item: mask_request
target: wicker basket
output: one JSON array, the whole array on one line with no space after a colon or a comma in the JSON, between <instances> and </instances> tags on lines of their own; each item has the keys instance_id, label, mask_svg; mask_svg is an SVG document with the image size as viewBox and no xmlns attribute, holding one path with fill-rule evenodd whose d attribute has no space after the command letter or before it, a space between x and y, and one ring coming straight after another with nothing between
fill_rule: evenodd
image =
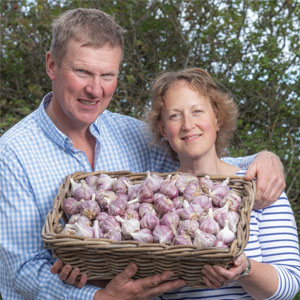
<instances>
[{"instance_id":1,"label":"wicker basket","mask_svg":"<svg viewBox=\"0 0 300 300\"><path fill-rule=\"evenodd\" d=\"M180 278L185 280L188 286L201 288L206 287L202 278L202 267L206 264L218 264L228 268L235 257L242 253L247 244L249 236L249 230L250 214L253 206L255 193L255 183L252 181L245 181L242 177L236 176L231 176L228 186L242 197L242 203L239 210L240 218L237 228L237 238L231 245L229 250L224 248L214 248L200 249L194 246L178 245L173 246L155 243L149 244L141 243L134 241L127 241L117 242L112 240L104 239L87 238L73 235L60 234L64 225L68 219L62 208L63 200L70 195L70 180L71 176L75 181L86 178L89 175L98 175L104 173L114 177L124 176L129 178L132 182L137 183L145 179L147 173L113 172L108 172L101 171L97 172L78 172L66 177L63 183L60 187L52 208L46 218L42 233L43 240L47 249L52 249L55 255L67 264L80 268L81 272L87 273L89 279L111 279L117 274L123 271L129 262L132 261L138 265L138 270L135 278L141 278L159 273L166 270L173 270L174 276L170 279L176 279ZM215 182L220 182L227 178L223 176L212 176L209 178ZM169 174L156 173L164 178ZM204 175L198 175L199 178Z\"/></svg>"}]
</instances>

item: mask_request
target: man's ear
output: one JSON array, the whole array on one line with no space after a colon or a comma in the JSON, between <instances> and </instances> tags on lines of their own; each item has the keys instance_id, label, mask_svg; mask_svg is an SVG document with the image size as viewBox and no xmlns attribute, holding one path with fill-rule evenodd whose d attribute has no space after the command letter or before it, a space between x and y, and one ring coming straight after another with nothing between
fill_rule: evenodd
<instances>
[{"instance_id":1,"label":"man's ear","mask_svg":"<svg viewBox=\"0 0 300 300\"><path fill-rule=\"evenodd\" d=\"M52 56L49 50L46 54L46 71L48 75L51 80L55 80L56 69L57 67L56 63L52 57Z\"/></svg>"}]
</instances>

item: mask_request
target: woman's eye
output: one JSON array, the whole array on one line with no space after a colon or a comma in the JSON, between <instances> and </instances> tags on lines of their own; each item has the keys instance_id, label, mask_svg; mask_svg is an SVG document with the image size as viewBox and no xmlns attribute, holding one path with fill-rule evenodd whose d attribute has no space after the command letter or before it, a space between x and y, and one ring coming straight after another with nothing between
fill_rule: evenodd
<instances>
[{"instance_id":1,"label":"woman's eye","mask_svg":"<svg viewBox=\"0 0 300 300\"><path fill-rule=\"evenodd\" d=\"M170 117L170 120L176 120L180 118L180 115L178 114L174 114L170 115L169 119Z\"/></svg>"}]
</instances>

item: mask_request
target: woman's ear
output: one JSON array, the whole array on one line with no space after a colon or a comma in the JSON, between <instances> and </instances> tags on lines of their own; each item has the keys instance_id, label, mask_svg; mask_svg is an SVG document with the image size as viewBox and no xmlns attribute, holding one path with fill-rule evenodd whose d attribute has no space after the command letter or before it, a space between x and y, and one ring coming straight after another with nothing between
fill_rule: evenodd
<instances>
[{"instance_id":1,"label":"woman's ear","mask_svg":"<svg viewBox=\"0 0 300 300\"><path fill-rule=\"evenodd\" d=\"M164 138L166 139L166 133L163 125L161 120L159 121L158 122L158 129L160 133L163 137Z\"/></svg>"},{"instance_id":2,"label":"woman's ear","mask_svg":"<svg viewBox=\"0 0 300 300\"><path fill-rule=\"evenodd\" d=\"M48 75L51 80L55 80L55 78L56 70L57 66L49 50L46 54L46 71Z\"/></svg>"}]
</instances>

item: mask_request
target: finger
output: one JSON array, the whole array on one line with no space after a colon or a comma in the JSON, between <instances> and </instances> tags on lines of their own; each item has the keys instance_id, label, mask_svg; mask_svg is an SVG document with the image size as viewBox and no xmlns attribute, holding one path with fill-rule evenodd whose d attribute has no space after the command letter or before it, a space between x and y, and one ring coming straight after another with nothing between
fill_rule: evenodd
<instances>
[{"instance_id":1,"label":"finger","mask_svg":"<svg viewBox=\"0 0 300 300\"><path fill-rule=\"evenodd\" d=\"M186 286L186 282L184 280L178 279L179 280L175 280L164 282L156 286L145 292L144 292L143 296L147 298L154 298L165 293L166 292L173 290L179 289L180 288Z\"/></svg>"},{"instance_id":2,"label":"finger","mask_svg":"<svg viewBox=\"0 0 300 300\"><path fill-rule=\"evenodd\" d=\"M70 265L65 265L59 274L59 278L63 281L65 281L68 277L72 269L72 266Z\"/></svg>"},{"instance_id":3,"label":"finger","mask_svg":"<svg viewBox=\"0 0 300 300\"><path fill-rule=\"evenodd\" d=\"M65 282L71 285L74 285L78 276L80 272L79 268L75 268L71 270L71 271L65 280Z\"/></svg>"},{"instance_id":4,"label":"finger","mask_svg":"<svg viewBox=\"0 0 300 300\"><path fill-rule=\"evenodd\" d=\"M125 284L136 274L137 270L137 265L131 262L130 262L124 270L124 271L120 273L115 277L115 281L122 285Z\"/></svg>"},{"instance_id":5,"label":"finger","mask_svg":"<svg viewBox=\"0 0 300 300\"><path fill-rule=\"evenodd\" d=\"M62 268L63 268L64 264L61 260L57 260L51 267L50 270L52 274L58 274Z\"/></svg>"},{"instance_id":6,"label":"finger","mask_svg":"<svg viewBox=\"0 0 300 300\"><path fill-rule=\"evenodd\" d=\"M255 178L257 170L257 165L255 161L251 163L248 168L244 175L244 179L247 180L253 180Z\"/></svg>"},{"instance_id":7,"label":"finger","mask_svg":"<svg viewBox=\"0 0 300 300\"><path fill-rule=\"evenodd\" d=\"M223 277L220 273L220 267L216 266L210 266L208 265L204 267L202 272L205 276L211 283L213 286L218 288L221 287L225 280L228 280L228 278Z\"/></svg>"},{"instance_id":8,"label":"finger","mask_svg":"<svg viewBox=\"0 0 300 300\"><path fill-rule=\"evenodd\" d=\"M173 272L169 271L168 271L163 272L163 273L147 277L147 278L142 279L138 280L142 282L141 283L144 289L149 289L157 286L161 283L168 280L173 274Z\"/></svg>"},{"instance_id":9,"label":"finger","mask_svg":"<svg viewBox=\"0 0 300 300\"><path fill-rule=\"evenodd\" d=\"M83 288L81 287L85 286L86 283L88 279L88 277L86 273L83 273L81 276L79 282L75 285L79 288Z\"/></svg>"}]
</instances>

